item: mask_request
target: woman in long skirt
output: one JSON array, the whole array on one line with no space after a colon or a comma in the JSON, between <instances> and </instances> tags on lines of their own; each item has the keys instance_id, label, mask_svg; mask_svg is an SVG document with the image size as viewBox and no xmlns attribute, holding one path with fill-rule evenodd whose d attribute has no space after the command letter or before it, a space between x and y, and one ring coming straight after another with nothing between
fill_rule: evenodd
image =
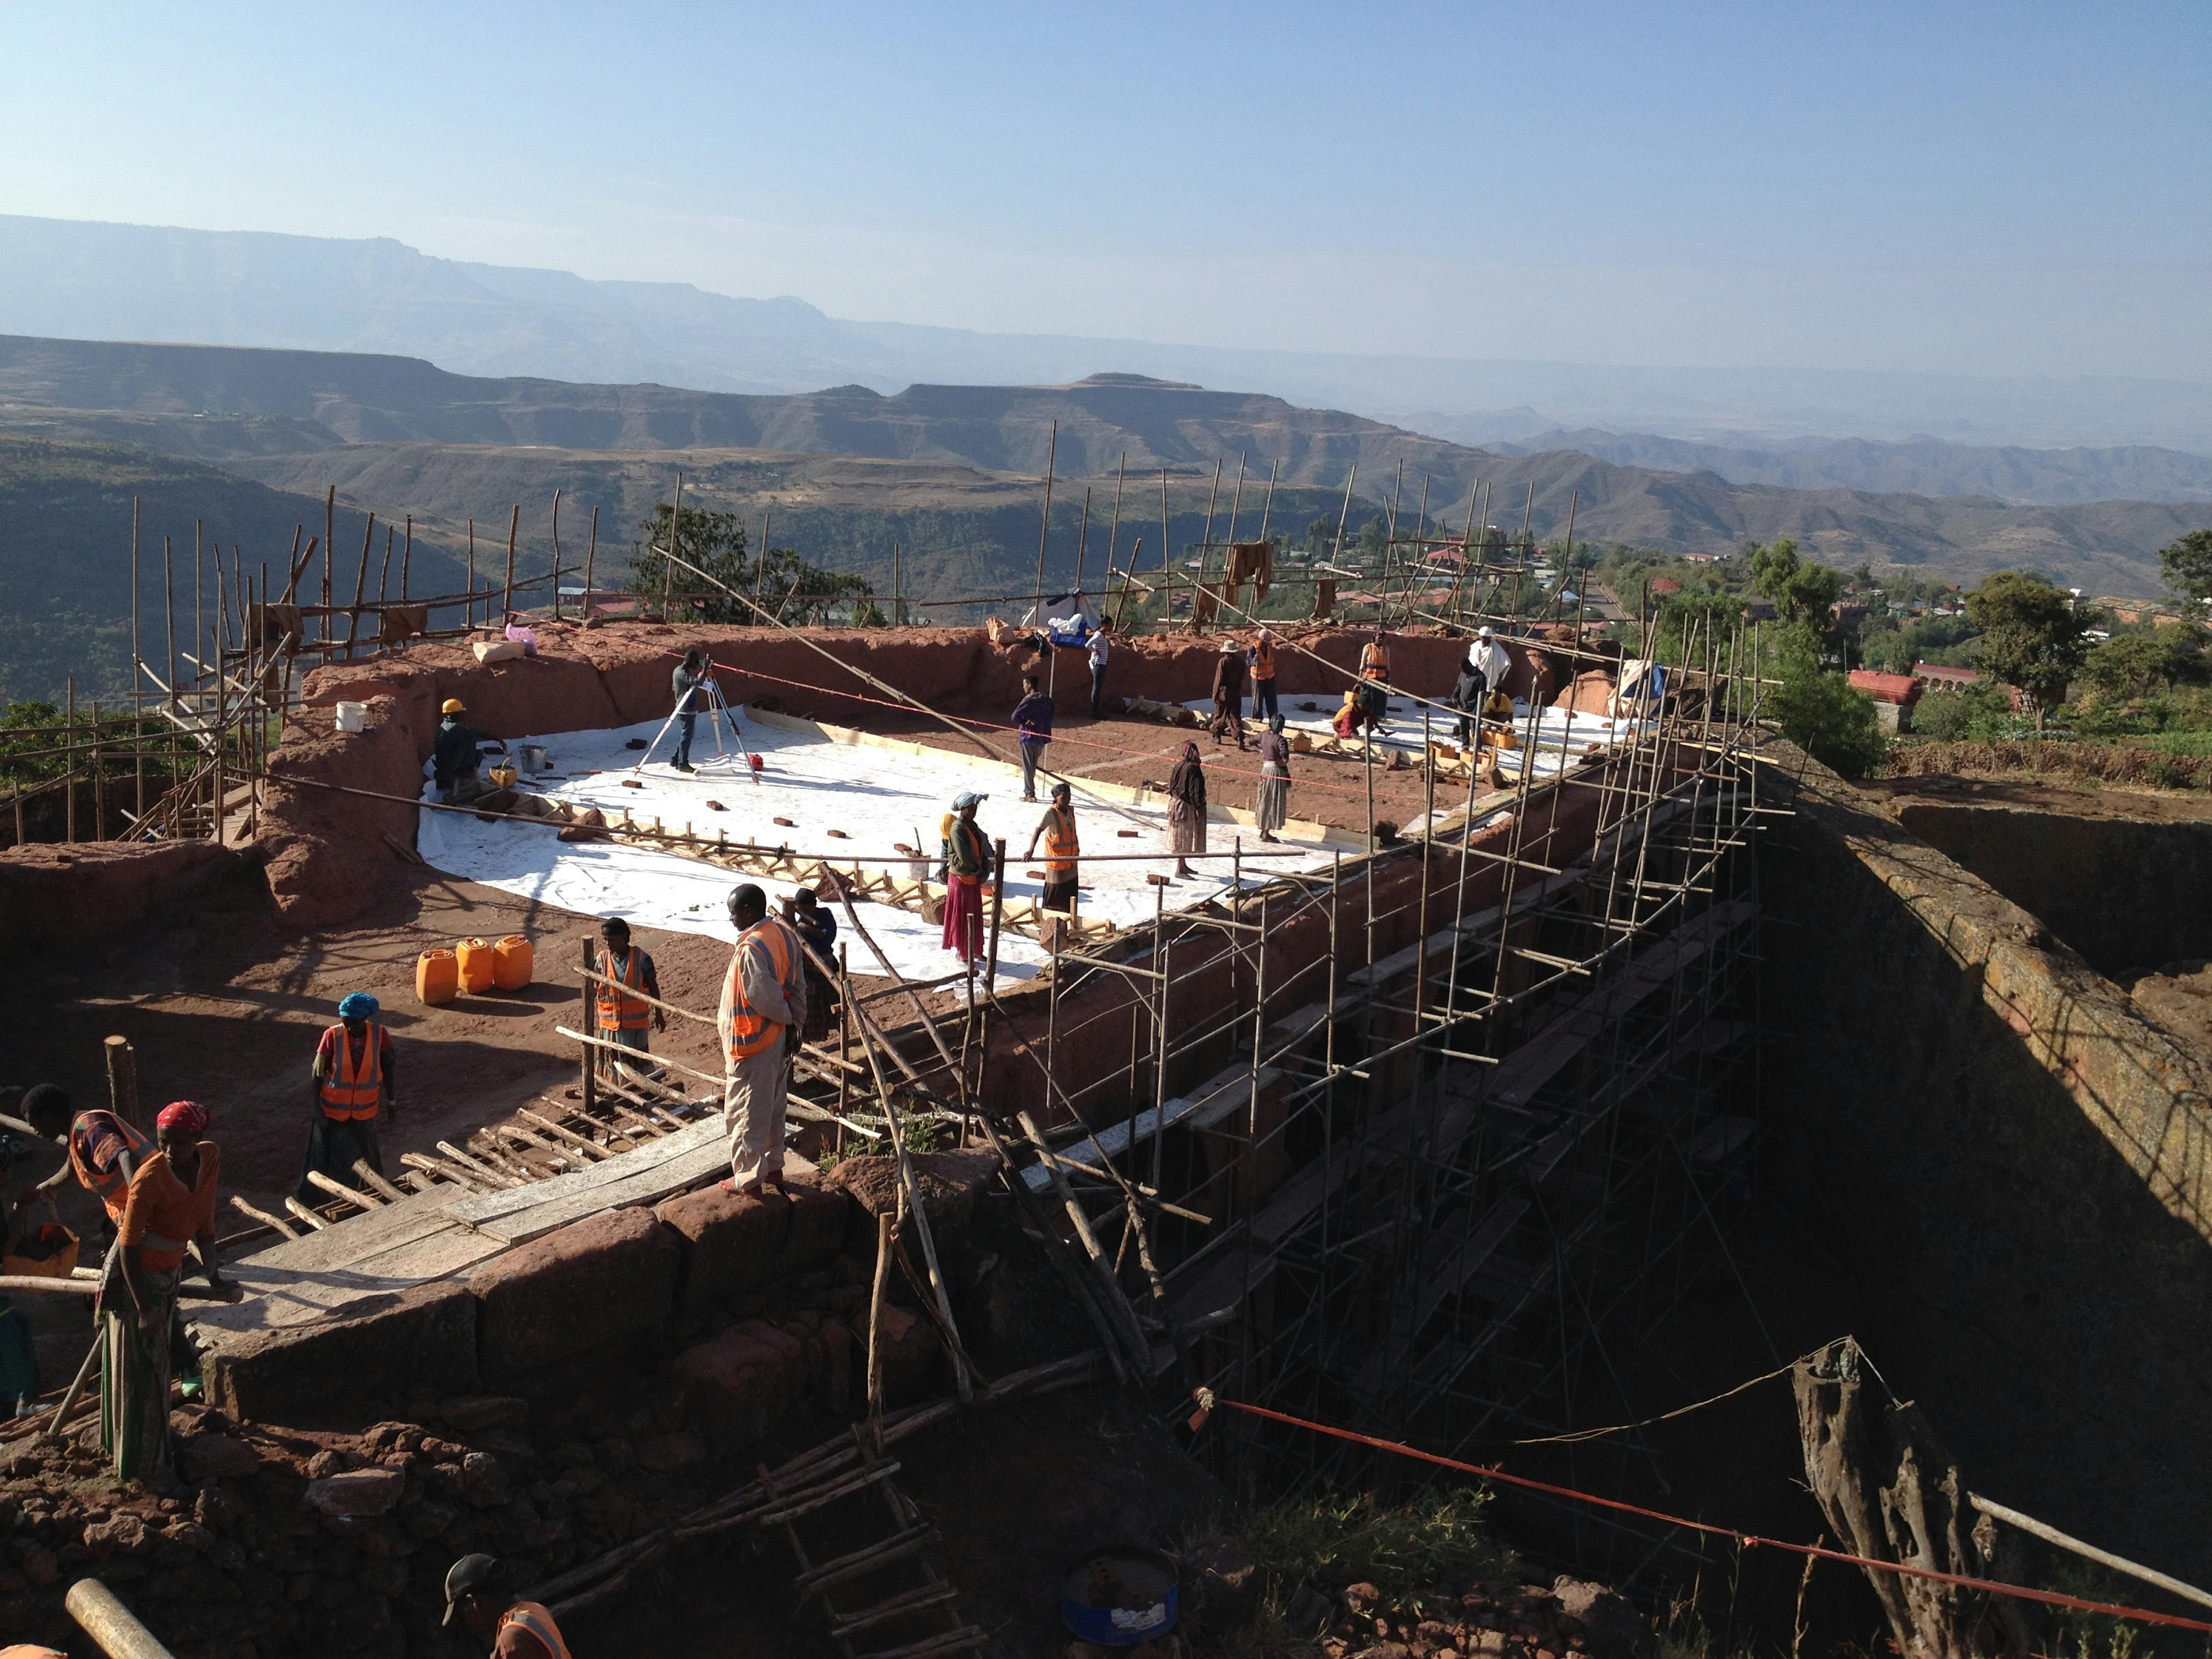
<instances>
[{"instance_id":1,"label":"woman in long skirt","mask_svg":"<svg viewBox=\"0 0 2212 1659\"><path fill-rule=\"evenodd\" d=\"M971 792L960 794L955 800L955 815L946 828L945 848L947 874L947 893L944 910L943 946L956 954L972 975L975 963L984 955L981 886L990 873L991 849L975 818L975 809L985 797Z\"/></svg>"},{"instance_id":2,"label":"woman in long skirt","mask_svg":"<svg viewBox=\"0 0 2212 1659\"><path fill-rule=\"evenodd\" d=\"M1283 733L1285 723L1282 714L1270 714L1257 746L1261 763L1256 814L1259 838L1265 842L1273 842L1287 818L1287 799L1290 784L1290 746Z\"/></svg>"},{"instance_id":3,"label":"woman in long skirt","mask_svg":"<svg viewBox=\"0 0 2212 1659\"><path fill-rule=\"evenodd\" d=\"M1206 851L1206 788L1200 749L1194 741L1185 741L1182 758L1171 772L1168 787L1171 846L1177 857L1176 875L1192 875L1186 856Z\"/></svg>"},{"instance_id":4,"label":"woman in long skirt","mask_svg":"<svg viewBox=\"0 0 2212 1659\"><path fill-rule=\"evenodd\" d=\"M167 1106L157 1117L157 1151L141 1163L131 1181L117 1247L117 1272L110 1274L100 1292L103 1351L101 1391L102 1447L118 1476L160 1488L171 1481L168 1414L177 1293L187 1245L196 1248L211 1289L226 1289L216 1266L213 1222L221 1157L214 1143L199 1139L210 1121L206 1107L191 1101Z\"/></svg>"}]
</instances>

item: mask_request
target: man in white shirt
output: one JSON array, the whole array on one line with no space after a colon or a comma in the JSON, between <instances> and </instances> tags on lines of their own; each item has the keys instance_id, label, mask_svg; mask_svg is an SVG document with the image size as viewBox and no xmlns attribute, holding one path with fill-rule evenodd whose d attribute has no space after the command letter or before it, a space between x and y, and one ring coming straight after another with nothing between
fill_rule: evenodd
<instances>
[{"instance_id":1,"label":"man in white shirt","mask_svg":"<svg viewBox=\"0 0 2212 1659\"><path fill-rule=\"evenodd\" d=\"M1101 619L1088 644L1091 685L1090 709L1092 719L1103 718L1103 690L1110 648L1110 635L1114 623L1110 617Z\"/></svg>"}]
</instances>

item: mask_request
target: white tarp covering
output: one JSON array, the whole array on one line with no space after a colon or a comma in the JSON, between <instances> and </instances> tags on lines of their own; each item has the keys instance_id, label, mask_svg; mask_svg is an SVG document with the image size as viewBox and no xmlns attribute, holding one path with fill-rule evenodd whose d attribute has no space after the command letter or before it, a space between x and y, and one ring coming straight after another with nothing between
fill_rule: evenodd
<instances>
[{"instance_id":1,"label":"white tarp covering","mask_svg":"<svg viewBox=\"0 0 2212 1659\"><path fill-rule=\"evenodd\" d=\"M1592 744L1609 747L1636 730L1637 721L1549 707L1543 708L1532 738L1528 703L1516 701L1514 733L1522 745L1534 747L1537 778L1553 777L1583 757ZM1457 743L1457 716L1449 708L1394 695L1388 701L1385 730L1372 739L1377 751L1401 750L1418 760L1424 742L1424 708L1428 712L1428 738L1437 742ZM1341 693L1331 698L1315 694L1279 695L1278 704L1288 731L1304 730L1317 740L1334 737L1333 721L1341 704ZM1498 752L1500 771L1507 777L1518 777L1522 751L1510 749ZM1244 701L1248 733L1256 733L1261 724L1253 713L1254 700L1249 695ZM1213 705L1210 699L1192 702L1186 706L1210 720ZM1316 706L1311 713L1300 706L1310 702Z\"/></svg>"},{"instance_id":2,"label":"white tarp covering","mask_svg":"<svg viewBox=\"0 0 2212 1659\"><path fill-rule=\"evenodd\" d=\"M950 755L836 742L814 732L775 728L739 716L744 746L764 756L765 770L755 783L726 725L719 759L708 720L700 720L692 753L696 775L675 774L666 763L673 732L654 744L653 762L640 769L628 739L655 738L658 723L531 738L550 750L549 774L522 787L651 826L776 847L836 864L841 857L890 854L898 842L923 848L934 872L942 816L963 790L988 794L977 816L988 836L1008 842L1009 899L1039 895L1042 884L1024 873L1042 865L1022 855L1046 805L1020 804L1018 772ZM699 860L611 842L562 843L554 827L425 810L419 814L417 849L430 865L446 872L582 915L623 917L638 925L733 939L725 903L732 887L751 879L775 899L791 894L798 882L738 875ZM1127 926L1151 920L1162 899L1170 909L1195 905L1226 890L1232 876L1230 860L1206 860L1162 891L1146 883L1147 872L1172 874L1172 854L1083 866L1079 913ZM1168 846L1164 806L1133 807L1090 794L1075 781L1078 828L1086 854L1157 852ZM866 902L860 919L903 975L931 979L954 969L939 927L905 908ZM1328 868L1331 854L1316 842L1262 849L1251 829L1215 822L1209 846L1226 852L1240 836L1246 853L1302 850L1302 855L1248 865L1247 884L1272 873ZM1000 974L1024 978L1048 958L1035 941L1008 933L1000 941ZM847 928L853 970L876 974L881 969Z\"/></svg>"}]
</instances>

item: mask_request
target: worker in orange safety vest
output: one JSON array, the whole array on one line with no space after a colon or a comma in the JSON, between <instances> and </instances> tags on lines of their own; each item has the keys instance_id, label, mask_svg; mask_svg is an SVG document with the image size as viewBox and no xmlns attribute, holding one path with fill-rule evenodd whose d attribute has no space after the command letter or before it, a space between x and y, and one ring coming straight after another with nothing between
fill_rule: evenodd
<instances>
[{"instance_id":1,"label":"worker in orange safety vest","mask_svg":"<svg viewBox=\"0 0 2212 1659\"><path fill-rule=\"evenodd\" d=\"M450 1626L458 1617L464 1627L480 1640L490 1639L493 1659L573 1659L563 1637L548 1608L538 1603L514 1598L505 1588L505 1574L500 1561L488 1554L474 1553L462 1557L448 1571L445 1583L447 1609L442 1623Z\"/></svg>"},{"instance_id":2,"label":"worker in orange safety vest","mask_svg":"<svg viewBox=\"0 0 2212 1659\"><path fill-rule=\"evenodd\" d=\"M642 1054L649 1053L648 1030L665 1031L666 1013L656 1005L661 995L653 958L642 947L633 945L629 923L620 916L604 920L600 929L604 947L592 969L618 983L594 982L594 1036ZM605 1050L595 1051L602 1072L607 1071L617 1058Z\"/></svg>"},{"instance_id":3,"label":"worker in orange safety vest","mask_svg":"<svg viewBox=\"0 0 2212 1659\"><path fill-rule=\"evenodd\" d=\"M781 1190L787 1105L791 1056L809 1006L801 942L789 925L768 915L765 892L757 884L745 884L732 890L728 903L731 920L739 932L722 987L717 1024L726 1057L725 1120L732 1175L720 1183L724 1190L757 1194L768 1186Z\"/></svg>"},{"instance_id":4,"label":"worker in orange safety vest","mask_svg":"<svg viewBox=\"0 0 2212 1659\"><path fill-rule=\"evenodd\" d=\"M355 991L338 1003L339 1024L325 1029L316 1048L311 1078L314 1109L302 1176L293 1196L311 1207L331 1197L308 1177L317 1173L357 1190L366 1185L353 1166L359 1161L383 1176L379 1134L380 1114L396 1115L396 1065L391 1036L380 1019L380 1006L374 995Z\"/></svg>"},{"instance_id":5,"label":"worker in orange safety vest","mask_svg":"<svg viewBox=\"0 0 2212 1659\"><path fill-rule=\"evenodd\" d=\"M1039 907L1071 915L1074 914L1080 847L1075 816L1073 811L1071 786L1065 781L1056 783L1051 793L1051 805L1034 831L1024 858L1034 857L1040 837L1047 846L1046 879Z\"/></svg>"}]
</instances>

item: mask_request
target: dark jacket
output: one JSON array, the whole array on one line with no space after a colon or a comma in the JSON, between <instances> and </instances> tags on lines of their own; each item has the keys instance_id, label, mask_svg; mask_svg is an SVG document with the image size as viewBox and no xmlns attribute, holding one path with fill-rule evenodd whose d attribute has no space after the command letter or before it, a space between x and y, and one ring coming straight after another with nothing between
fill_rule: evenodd
<instances>
[{"instance_id":1,"label":"dark jacket","mask_svg":"<svg viewBox=\"0 0 2212 1659\"><path fill-rule=\"evenodd\" d=\"M678 711L697 713L704 707L704 699L696 689L713 675L711 667L696 672L680 663L672 672L672 692L674 708Z\"/></svg>"},{"instance_id":2,"label":"dark jacket","mask_svg":"<svg viewBox=\"0 0 2212 1659\"><path fill-rule=\"evenodd\" d=\"M1451 702L1455 708L1470 714L1479 713L1486 696L1488 688L1483 672L1463 660L1452 690Z\"/></svg>"},{"instance_id":3,"label":"dark jacket","mask_svg":"<svg viewBox=\"0 0 2212 1659\"><path fill-rule=\"evenodd\" d=\"M480 745L499 741L490 736L463 724L450 715L442 721L433 743L434 772L438 779L446 781L476 770L480 763Z\"/></svg>"},{"instance_id":4,"label":"dark jacket","mask_svg":"<svg viewBox=\"0 0 2212 1659\"><path fill-rule=\"evenodd\" d=\"M1224 653L1218 657L1212 696L1217 702L1227 703L1242 696L1246 665L1243 654Z\"/></svg>"},{"instance_id":5,"label":"dark jacket","mask_svg":"<svg viewBox=\"0 0 2212 1659\"><path fill-rule=\"evenodd\" d=\"M1053 724L1055 709L1053 699L1041 692L1026 695L1013 711L1012 720L1021 740L1036 742L1049 741L1053 735Z\"/></svg>"}]
</instances>

